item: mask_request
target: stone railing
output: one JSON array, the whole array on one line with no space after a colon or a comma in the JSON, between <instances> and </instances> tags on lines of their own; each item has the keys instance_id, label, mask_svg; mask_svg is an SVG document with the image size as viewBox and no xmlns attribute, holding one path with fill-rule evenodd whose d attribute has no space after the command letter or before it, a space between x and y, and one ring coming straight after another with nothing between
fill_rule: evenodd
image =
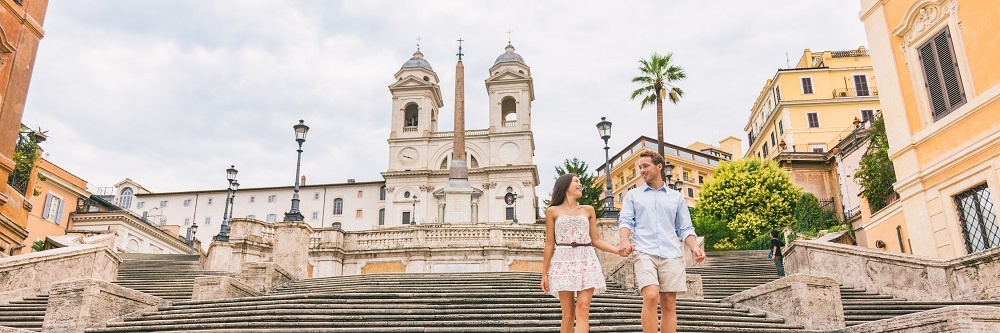
<instances>
[{"instance_id":1,"label":"stone railing","mask_svg":"<svg viewBox=\"0 0 1000 333\"><path fill-rule=\"evenodd\" d=\"M540 250L544 245L544 227L536 225L512 225L494 224L454 225L441 224L362 231L346 231L332 228L316 229L310 239L310 249L326 249L337 248L347 251L369 251L426 248L450 248L467 247L510 246Z\"/></svg>"},{"instance_id":2,"label":"stone railing","mask_svg":"<svg viewBox=\"0 0 1000 333\"><path fill-rule=\"evenodd\" d=\"M1000 279L994 278L1000 274L1000 247L954 259L935 259L839 244L814 241L795 241L785 250L784 263L787 273L800 273L833 278L844 284L912 300L929 301L1000 300Z\"/></svg>"},{"instance_id":3,"label":"stone railing","mask_svg":"<svg viewBox=\"0 0 1000 333\"><path fill-rule=\"evenodd\" d=\"M0 304L25 297L47 292L53 283L74 279L89 278L107 281L113 281L116 277L121 258L104 245L86 245L49 250L16 256L0 258Z\"/></svg>"}]
</instances>

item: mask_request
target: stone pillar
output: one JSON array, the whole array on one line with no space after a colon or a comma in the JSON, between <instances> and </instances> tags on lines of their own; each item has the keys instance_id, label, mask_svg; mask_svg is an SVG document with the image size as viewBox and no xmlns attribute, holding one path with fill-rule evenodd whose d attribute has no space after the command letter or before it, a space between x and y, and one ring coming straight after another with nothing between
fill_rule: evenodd
<instances>
[{"instance_id":1,"label":"stone pillar","mask_svg":"<svg viewBox=\"0 0 1000 333\"><path fill-rule=\"evenodd\" d=\"M239 263L234 256L231 243L227 242L223 242L213 241L209 247L207 258L203 266L204 269L214 271L239 272Z\"/></svg>"},{"instance_id":2,"label":"stone pillar","mask_svg":"<svg viewBox=\"0 0 1000 333\"><path fill-rule=\"evenodd\" d=\"M262 294L251 286L237 279L226 276L206 276L195 278L193 285L192 300L213 300L257 296Z\"/></svg>"},{"instance_id":3,"label":"stone pillar","mask_svg":"<svg viewBox=\"0 0 1000 333\"><path fill-rule=\"evenodd\" d=\"M438 205L438 217L437 222L439 223L443 223L445 218L445 203L441 201Z\"/></svg>"},{"instance_id":4,"label":"stone pillar","mask_svg":"<svg viewBox=\"0 0 1000 333\"><path fill-rule=\"evenodd\" d=\"M700 300L704 299L703 281L701 275L697 274L686 274L686 279L687 293L679 294L677 298L681 299Z\"/></svg>"},{"instance_id":5,"label":"stone pillar","mask_svg":"<svg viewBox=\"0 0 1000 333\"><path fill-rule=\"evenodd\" d=\"M273 262L280 267L284 269L295 279L300 279L308 277L309 255L309 249L310 237L313 231L310 225L304 222L279 222L273 223L274 227Z\"/></svg>"},{"instance_id":6,"label":"stone pillar","mask_svg":"<svg viewBox=\"0 0 1000 333\"><path fill-rule=\"evenodd\" d=\"M155 310L160 306L168 306L170 302L158 297L96 279L82 279L63 282L53 285L43 323L43 333L83 333L86 328L102 327L104 323L131 315Z\"/></svg>"},{"instance_id":7,"label":"stone pillar","mask_svg":"<svg viewBox=\"0 0 1000 333\"><path fill-rule=\"evenodd\" d=\"M845 328L845 321L839 283L832 278L811 276L802 274L794 274L736 294L726 298L722 301L744 306L778 316L784 317L788 323L801 325L810 330L832 330Z\"/></svg>"},{"instance_id":8,"label":"stone pillar","mask_svg":"<svg viewBox=\"0 0 1000 333\"><path fill-rule=\"evenodd\" d=\"M244 282L255 290L261 292L272 292L276 287L293 280L292 276L286 271L272 262L244 262L241 267L240 273L238 279Z\"/></svg>"}]
</instances>

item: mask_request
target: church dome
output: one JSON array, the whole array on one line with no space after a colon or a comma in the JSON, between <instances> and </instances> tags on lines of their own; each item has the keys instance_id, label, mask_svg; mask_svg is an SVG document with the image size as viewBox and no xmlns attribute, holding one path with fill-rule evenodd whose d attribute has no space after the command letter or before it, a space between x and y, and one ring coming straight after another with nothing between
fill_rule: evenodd
<instances>
[{"instance_id":1,"label":"church dome","mask_svg":"<svg viewBox=\"0 0 1000 333\"><path fill-rule=\"evenodd\" d=\"M497 58L493 66L495 66L501 63L512 62L516 62L521 64L527 66L523 58L518 54L514 52L514 47L510 44L508 44L505 49L505 52L499 56Z\"/></svg>"},{"instance_id":2,"label":"church dome","mask_svg":"<svg viewBox=\"0 0 1000 333\"><path fill-rule=\"evenodd\" d=\"M423 58L423 55L419 50L414 53L412 57L402 65L401 69L408 68L424 68L428 70L433 71L431 66L428 61Z\"/></svg>"}]
</instances>

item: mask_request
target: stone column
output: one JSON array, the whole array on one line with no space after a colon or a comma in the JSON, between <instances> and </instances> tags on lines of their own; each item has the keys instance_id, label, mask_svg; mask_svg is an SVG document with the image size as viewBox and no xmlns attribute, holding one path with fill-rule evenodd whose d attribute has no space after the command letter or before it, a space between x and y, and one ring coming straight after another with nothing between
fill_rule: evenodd
<instances>
[{"instance_id":1,"label":"stone column","mask_svg":"<svg viewBox=\"0 0 1000 333\"><path fill-rule=\"evenodd\" d=\"M279 222L273 223L275 231L273 250L273 262L277 265L285 270L295 279L300 279L308 277L308 262L310 238L313 231L310 225L304 222Z\"/></svg>"},{"instance_id":2,"label":"stone column","mask_svg":"<svg viewBox=\"0 0 1000 333\"><path fill-rule=\"evenodd\" d=\"M43 332L50 333L83 333L85 329L99 327L109 321L147 311L154 311L157 307L169 305L171 303L159 297L147 294L104 281L93 279L82 279L63 282L53 285L43 323Z\"/></svg>"},{"instance_id":3,"label":"stone column","mask_svg":"<svg viewBox=\"0 0 1000 333\"><path fill-rule=\"evenodd\" d=\"M213 241L210 245L204 267L207 270L217 271L238 272L240 263L235 257L233 253L233 249L231 243L227 242L223 242Z\"/></svg>"}]
</instances>

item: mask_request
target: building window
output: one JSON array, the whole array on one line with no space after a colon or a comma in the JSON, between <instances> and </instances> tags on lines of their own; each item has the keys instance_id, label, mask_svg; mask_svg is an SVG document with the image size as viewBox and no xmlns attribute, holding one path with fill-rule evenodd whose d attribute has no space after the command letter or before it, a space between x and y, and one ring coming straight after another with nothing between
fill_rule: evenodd
<instances>
[{"instance_id":1,"label":"building window","mask_svg":"<svg viewBox=\"0 0 1000 333\"><path fill-rule=\"evenodd\" d=\"M210 205L213 203L213 198L208 198L207 200L207 204Z\"/></svg>"},{"instance_id":2,"label":"building window","mask_svg":"<svg viewBox=\"0 0 1000 333\"><path fill-rule=\"evenodd\" d=\"M276 200L276 195L269 195L267 199L268 202L271 203L275 202Z\"/></svg>"},{"instance_id":3,"label":"building window","mask_svg":"<svg viewBox=\"0 0 1000 333\"><path fill-rule=\"evenodd\" d=\"M762 145L762 154L765 158L769 155L768 148L765 144L763 147Z\"/></svg>"},{"instance_id":4,"label":"building window","mask_svg":"<svg viewBox=\"0 0 1000 333\"><path fill-rule=\"evenodd\" d=\"M318 212L312 212L312 219L314 220L318 220L319 214Z\"/></svg>"},{"instance_id":5,"label":"building window","mask_svg":"<svg viewBox=\"0 0 1000 333\"><path fill-rule=\"evenodd\" d=\"M145 202L138 202L136 207L137 209L141 209L145 207L144 206Z\"/></svg>"},{"instance_id":6,"label":"building window","mask_svg":"<svg viewBox=\"0 0 1000 333\"><path fill-rule=\"evenodd\" d=\"M340 222L335 222L330 226L335 229L341 229L342 227L342 223Z\"/></svg>"},{"instance_id":7,"label":"building window","mask_svg":"<svg viewBox=\"0 0 1000 333\"><path fill-rule=\"evenodd\" d=\"M865 96L869 96L871 95L868 84L866 75L854 75L853 78L857 95L860 97Z\"/></svg>"},{"instance_id":8,"label":"building window","mask_svg":"<svg viewBox=\"0 0 1000 333\"><path fill-rule=\"evenodd\" d=\"M363 198L363 191L360 191L360 189L357 193L357 198Z\"/></svg>"},{"instance_id":9,"label":"building window","mask_svg":"<svg viewBox=\"0 0 1000 333\"><path fill-rule=\"evenodd\" d=\"M190 206L191 202L191 199L185 199L183 202L183 206L187 207Z\"/></svg>"},{"instance_id":10,"label":"building window","mask_svg":"<svg viewBox=\"0 0 1000 333\"><path fill-rule=\"evenodd\" d=\"M381 226L385 225L385 209L379 209L378 216L378 225Z\"/></svg>"},{"instance_id":11,"label":"building window","mask_svg":"<svg viewBox=\"0 0 1000 333\"><path fill-rule=\"evenodd\" d=\"M211 223L211 217L206 217L204 221L205 226L206 225L210 225Z\"/></svg>"},{"instance_id":12,"label":"building window","mask_svg":"<svg viewBox=\"0 0 1000 333\"><path fill-rule=\"evenodd\" d=\"M410 224L411 220L410 215L411 217L411 213L407 211L402 213L402 224Z\"/></svg>"},{"instance_id":13,"label":"building window","mask_svg":"<svg viewBox=\"0 0 1000 333\"><path fill-rule=\"evenodd\" d=\"M514 219L514 211L515 213L514 207L506 207L506 220L511 221Z\"/></svg>"},{"instance_id":14,"label":"building window","mask_svg":"<svg viewBox=\"0 0 1000 333\"><path fill-rule=\"evenodd\" d=\"M343 199L339 198L336 198L333 203L333 215L342 215L343 213Z\"/></svg>"},{"instance_id":15,"label":"building window","mask_svg":"<svg viewBox=\"0 0 1000 333\"><path fill-rule=\"evenodd\" d=\"M773 131L770 135L771 145L772 147L776 145L776 135Z\"/></svg>"},{"instance_id":16,"label":"building window","mask_svg":"<svg viewBox=\"0 0 1000 333\"><path fill-rule=\"evenodd\" d=\"M820 127L819 121L817 113L807 113L808 126L811 128L816 128Z\"/></svg>"},{"instance_id":17,"label":"building window","mask_svg":"<svg viewBox=\"0 0 1000 333\"><path fill-rule=\"evenodd\" d=\"M61 224L61 222L64 206L65 201L61 198L57 196L51 194L47 194L44 208L43 213L43 218L57 224Z\"/></svg>"},{"instance_id":18,"label":"building window","mask_svg":"<svg viewBox=\"0 0 1000 333\"><path fill-rule=\"evenodd\" d=\"M190 225L191 219L192 218L185 218L184 220L184 224L182 225L186 226Z\"/></svg>"},{"instance_id":19,"label":"building window","mask_svg":"<svg viewBox=\"0 0 1000 333\"><path fill-rule=\"evenodd\" d=\"M967 191L958 194L954 198L958 211L959 218L962 228L967 250L969 254L1000 246L1000 231L996 223L996 218L987 185L984 183Z\"/></svg>"},{"instance_id":20,"label":"building window","mask_svg":"<svg viewBox=\"0 0 1000 333\"><path fill-rule=\"evenodd\" d=\"M356 210L356 219L361 219L363 215L362 216L362 211L363 210L360 209Z\"/></svg>"},{"instance_id":21,"label":"building window","mask_svg":"<svg viewBox=\"0 0 1000 333\"><path fill-rule=\"evenodd\" d=\"M812 152L817 153L821 153L825 152L825 145L820 143L821 144L811 144L809 145L811 153Z\"/></svg>"},{"instance_id":22,"label":"building window","mask_svg":"<svg viewBox=\"0 0 1000 333\"><path fill-rule=\"evenodd\" d=\"M276 222L276 214L268 214L266 218L266 222Z\"/></svg>"},{"instance_id":23,"label":"building window","mask_svg":"<svg viewBox=\"0 0 1000 333\"><path fill-rule=\"evenodd\" d=\"M775 99L778 101L782 100L781 99L780 91L780 87L779 86L775 86L774 93L775 91Z\"/></svg>"},{"instance_id":24,"label":"building window","mask_svg":"<svg viewBox=\"0 0 1000 333\"><path fill-rule=\"evenodd\" d=\"M161 216L160 218L159 225L161 226L165 226L167 223L167 218Z\"/></svg>"},{"instance_id":25,"label":"building window","mask_svg":"<svg viewBox=\"0 0 1000 333\"><path fill-rule=\"evenodd\" d=\"M689 181L689 173L685 171L685 172L682 173L682 177L684 181Z\"/></svg>"},{"instance_id":26,"label":"building window","mask_svg":"<svg viewBox=\"0 0 1000 333\"><path fill-rule=\"evenodd\" d=\"M698 178L698 182L699 184L703 184L704 182L704 176L699 175Z\"/></svg>"},{"instance_id":27,"label":"building window","mask_svg":"<svg viewBox=\"0 0 1000 333\"><path fill-rule=\"evenodd\" d=\"M250 214L245 217L248 219L254 219L257 217L253 214Z\"/></svg>"},{"instance_id":28,"label":"building window","mask_svg":"<svg viewBox=\"0 0 1000 333\"><path fill-rule=\"evenodd\" d=\"M380 201L384 201L386 197L386 186L381 186L379 190L379 199Z\"/></svg>"},{"instance_id":29,"label":"building window","mask_svg":"<svg viewBox=\"0 0 1000 333\"><path fill-rule=\"evenodd\" d=\"M812 94L814 93L813 88L812 79L808 77L803 77L805 78L801 78L802 89L802 93L805 94Z\"/></svg>"},{"instance_id":30,"label":"building window","mask_svg":"<svg viewBox=\"0 0 1000 333\"><path fill-rule=\"evenodd\" d=\"M689 188L687 189L688 197L694 198L694 193L693 188Z\"/></svg>"},{"instance_id":31,"label":"building window","mask_svg":"<svg viewBox=\"0 0 1000 333\"><path fill-rule=\"evenodd\" d=\"M321 193L317 192L315 193L314 194L314 200L319 200L320 198L320 194Z\"/></svg>"},{"instance_id":32,"label":"building window","mask_svg":"<svg viewBox=\"0 0 1000 333\"><path fill-rule=\"evenodd\" d=\"M861 121L865 123L866 123L870 122L874 120L874 114L873 110L868 109L870 110L861 110Z\"/></svg>"},{"instance_id":33,"label":"building window","mask_svg":"<svg viewBox=\"0 0 1000 333\"><path fill-rule=\"evenodd\" d=\"M784 133L783 128L783 121L779 120L778 123L779 134L783 134Z\"/></svg>"},{"instance_id":34,"label":"building window","mask_svg":"<svg viewBox=\"0 0 1000 333\"><path fill-rule=\"evenodd\" d=\"M122 208L129 209L131 205L131 203L133 196L133 190L129 187L125 187L121 192L120 197L119 204Z\"/></svg>"},{"instance_id":35,"label":"building window","mask_svg":"<svg viewBox=\"0 0 1000 333\"><path fill-rule=\"evenodd\" d=\"M935 122L967 102L959 70L949 29L946 28L918 48L919 57L924 72L927 90L931 105L933 118Z\"/></svg>"},{"instance_id":36,"label":"building window","mask_svg":"<svg viewBox=\"0 0 1000 333\"><path fill-rule=\"evenodd\" d=\"M249 199L249 203L255 203L255 196L250 196Z\"/></svg>"}]
</instances>

